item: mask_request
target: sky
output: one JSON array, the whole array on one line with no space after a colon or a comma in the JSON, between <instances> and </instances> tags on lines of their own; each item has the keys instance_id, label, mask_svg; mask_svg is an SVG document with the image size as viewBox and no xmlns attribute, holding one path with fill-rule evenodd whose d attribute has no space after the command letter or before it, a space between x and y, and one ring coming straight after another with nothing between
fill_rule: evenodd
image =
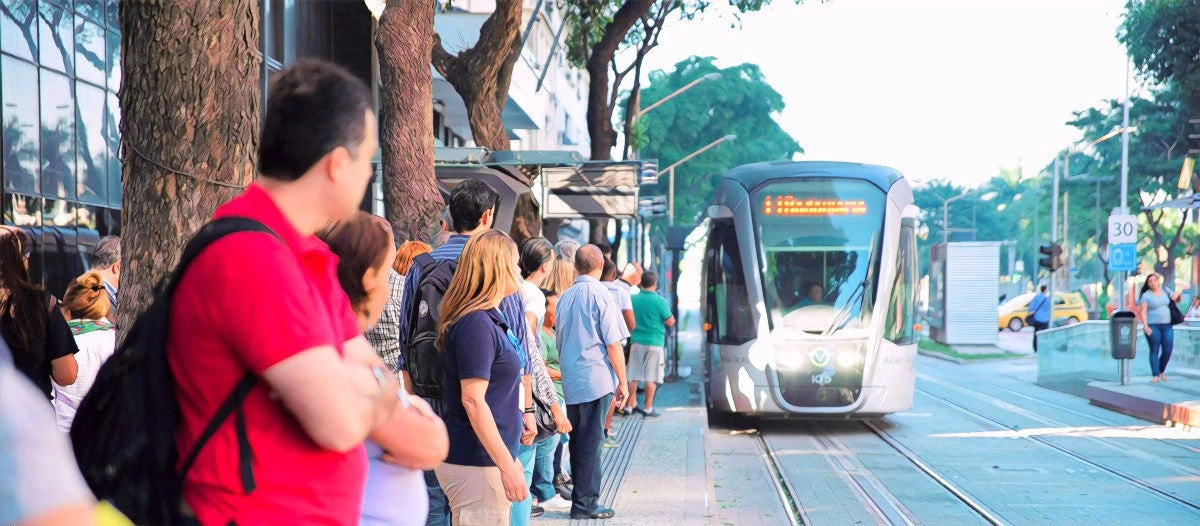
<instances>
[{"instance_id":1,"label":"sky","mask_svg":"<svg viewBox=\"0 0 1200 526\"><path fill-rule=\"evenodd\" d=\"M783 95L787 108L776 120L806 149L804 159L854 161L891 166L917 182L942 179L973 187L999 173L1000 167L1022 166L1029 177L1048 164L1055 153L1081 138L1078 132L1065 124L1072 112L1125 96L1126 53L1115 37L1125 0L836 0L823 4L810 0L800 7L787 0L776 0L762 11L741 16L740 30L723 0L714 0L714 7L695 21L669 20L659 46L646 57L647 70L672 69L675 63L692 55L717 57L719 67L730 67L746 62L760 64L769 83ZM1138 93L1136 80L1130 86Z\"/></svg>"}]
</instances>

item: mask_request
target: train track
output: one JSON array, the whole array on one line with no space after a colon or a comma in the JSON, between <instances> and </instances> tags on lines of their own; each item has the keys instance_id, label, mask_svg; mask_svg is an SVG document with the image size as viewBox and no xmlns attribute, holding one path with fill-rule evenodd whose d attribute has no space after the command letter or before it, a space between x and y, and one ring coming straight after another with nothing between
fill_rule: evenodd
<instances>
[{"instance_id":1,"label":"train track","mask_svg":"<svg viewBox=\"0 0 1200 526\"><path fill-rule=\"evenodd\" d=\"M1064 447L1039 435L1019 435L1023 438L1058 452L1086 465L1109 474L1162 499L1192 510L1200 512L1200 504L1189 501L1155 484L1091 459L1069 448ZM1005 430L1018 431L1018 427L1011 426L964 405L959 402L918 387L917 392L940 402L972 418L992 427ZM1033 418L1043 424L1051 426L1061 426L1066 425L1050 419L1026 412L1020 411L1025 416ZM1176 468L1189 473L1197 471L1177 463L1162 461ZM961 391L977 398L995 398L990 396L963 389ZM1120 446L1099 439L1089 438L1091 440L1109 447L1120 449Z\"/></svg>"},{"instance_id":2,"label":"train track","mask_svg":"<svg viewBox=\"0 0 1200 526\"><path fill-rule=\"evenodd\" d=\"M876 524L892 524L913 525L922 523L870 470L861 464L851 450L819 424L813 424L811 432L805 434L814 440L816 449L829 464L831 468L861 503ZM861 422L863 426L874 434L924 476L945 490L955 500L962 503L984 522L996 526L1007 524L968 494L935 470L881 427L872 422ZM781 498L793 524L814 524L805 512L805 503L799 500L779 461L778 450L772 443L770 434L754 431L755 435Z\"/></svg>"}]
</instances>

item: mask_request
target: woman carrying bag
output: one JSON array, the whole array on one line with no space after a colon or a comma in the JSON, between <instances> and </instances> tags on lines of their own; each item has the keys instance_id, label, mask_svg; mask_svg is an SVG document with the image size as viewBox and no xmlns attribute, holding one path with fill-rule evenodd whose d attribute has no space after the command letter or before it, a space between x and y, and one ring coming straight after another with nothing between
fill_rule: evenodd
<instances>
[{"instance_id":1,"label":"woman carrying bag","mask_svg":"<svg viewBox=\"0 0 1200 526\"><path fill-rule=\"evenodd\" d=\"M1180 299L1181 293L1173 293L1162 286L1161 277L1153 273L1145 280L1138 297L1138 314L1148 341L1150 366L1153 377L1151 382L1167 381L1165 370L1173 352L1174 334L1173 325L1183 323L1183 316L1175 303Z\"/></svg>"}]
</instances>

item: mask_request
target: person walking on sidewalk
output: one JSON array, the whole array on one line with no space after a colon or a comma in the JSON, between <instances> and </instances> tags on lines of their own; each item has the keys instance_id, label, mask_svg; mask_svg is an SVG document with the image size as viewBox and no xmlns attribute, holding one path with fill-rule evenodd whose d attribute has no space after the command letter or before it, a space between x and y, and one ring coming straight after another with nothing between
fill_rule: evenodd
<instances>
[{"instance_id":1,"label":"person walking on sidewalk","mask_svg":"<svg viewBox=\"0 0 1200 526\"><path fill-rule=\"evenodd\" d=\"M1051 318L1051 301L1048 295L1048 287L1044 285L1040 287L1040 292L1031 300L1027 310L1029 313L1029 318L1034 329L1033 342L1033 349L1034 353L1038 353L1038 332L1045 330L1049 327L1049 323Z\"/></svg>"},{"instance_id":2,"label":"person walking on sidewalk","mask_svg":"<svg viewBox=\"0 0 1200 526\"><path fill-rule=\"evenodd\" d=\"M664 381L665 369L664 352L666 329L675 325L676 321L666 300L657 293L657 276L652 272L645 272L642 276L640 286L641 290L632 296L632 302L637 322L636 328L631 333L631 357L628 368L629 385L628 390L630 395L625 407L625 412L636 411L648 417L657 417L661 415L653 409L657 386ZM636 393L639 382L645 382L645 401L643 407L638 407Z\"/></svg>"},{"instance_id":3,"label":"person walking on sidewalk","mask_svg":"<svg viewBox=\"0 0 1200 526\"><path fill-rule=\"evenodd\" d=\"M520 279L516 246L504 232L488 230L472 236L465 246L460 263L441 302L437 341L444 358L443 412L450 438L450 451L445 463L435 469L438 480L448 499L454 526L506 526L511 524L511 505L526 499L529 493L522 462L518 457L518 448L528 432L523 423L523 404L521 388L525 358L521 340L500 306L504 299L518 292Z\"/></svg>"},{"instance_id":4,"label":"person walking on sidewalk","mask_svg":"<svg viewBox=\"0 0 1200 526\"><path fill-rule=\"evenodd\" d=\"M1148 341L1150 366L1153 377L1150 382L1167 381L1166 368L1173 352L1174 342L1174 331L1171 318L1171 303L1179 301L1181 293L1168 290L1162 286L1161 277L1156 274L1148 276L1141 288L1138 298L1138 316L1143 325L1143 329Z\"/></svg>"},{"instance_id":5,"label":"person walking on sidewalk","mask_svg":"<svg viewBox=\"0 0 1200 526\"><path fill-rule=\"evenodd\" d=\"M460 260L471 236L491 230L494 221L499 194L486 183L471 178L458 183L451 192L449 206L454 232L445 242L427 255L432 261L429 268L434 270L434 265L444 262ZM414 334L413 322L421 315L439 311L441 305L431 299L418 298L424 272L421 265L413 264L407 273L404 286L399 329L401 355L398 366L403 370L408 370L410 358L416 347L416 336L428 336ZM446 496L434 471L427 471L425 477L429 495L429 526L446 526L451 520ZM523 303L518 293L514 291L500 302L499 308L514 334L521 335L527 330ZM442 415L444 396L432 396L425 399L438 415ZM536 432L533 414L523 416L525 425ZM528 387L532 383L532 376L526 372L524 381ZM533 393L527 387L525 396L531 399ZM523 352L524 341L517 342Z\"/></svg>"},{"instance_id":6,"label":"person walking on sidewalk","mask_svg":"<svg viewBox=\"0 0 1200 526\"><path fill-rule=\"evenodd\" d=\"M371 161L377 148L376 121L367 87L347 71L324 61L302 61L283 70L272 79L258 147L258 176L245 192L219 208L213 218L241 217L258 221L272 231L234 233L216 241L195 258L172 295L166 350L180 412L175 436L181 464L204 435L207 426L234 388L255 379L237 417L225 421L199 451L183 483L183 497L199 524L350 524L359 522L368 461L362 444L373 429L387 421L398 403L396 378L372 349L337 278L337 257L314 235L331 222L346 219L356 212L372 175Z\"/></svg>"},{"instance_id":7,"label":"person walking on sidewalk","mask_svg":"<svg viewBox=\"0 0 1200 526\"><path fill-rule=\"evenodd\" d=\"M593 245L585 245L575 254L575 265L579 275L574 284L560 296L556 325L564 394L568 413L573 429L570 435L569 447L574 483L571 519L606 519L615 516L614 510L600 507L599 496L601 481L600 457L603 446L605 416L614 399L617 404L623 404L628 394L625 366L621 343L629 334L611 293L599 280L605 262L600 249Z\"/></svg>"}]
</instances>

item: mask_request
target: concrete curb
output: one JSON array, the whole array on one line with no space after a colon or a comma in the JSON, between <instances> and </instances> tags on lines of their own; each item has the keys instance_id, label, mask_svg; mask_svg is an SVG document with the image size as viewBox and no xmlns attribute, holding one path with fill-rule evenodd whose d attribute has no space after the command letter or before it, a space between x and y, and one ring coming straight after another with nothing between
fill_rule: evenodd
<instances>
[{"instance_id":1,"label":"concrete curb","mask_svg":"<svg viewBox=\"0 0 1200 526\"><path fill-rule=\"evenodd\" d=\"M924 349L918 349L918 353L921 355L946 361L962 365L977 364L981 363L1009 361L1028 358L1036 355L1020 355L1008 357L998 357L974 359L964 359L951 356L933 351L929 351Z\"/></svg>"}]
</instances>

